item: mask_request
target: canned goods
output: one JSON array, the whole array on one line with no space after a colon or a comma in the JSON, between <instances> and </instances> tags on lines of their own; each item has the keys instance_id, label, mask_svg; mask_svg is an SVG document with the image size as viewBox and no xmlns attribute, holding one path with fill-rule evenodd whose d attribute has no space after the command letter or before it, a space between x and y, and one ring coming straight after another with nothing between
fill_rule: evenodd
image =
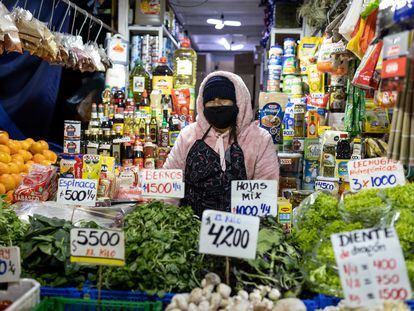
<instances>
[{"instance_id":1,"label":"canned goods","mask_svg":"<svg viewBox=\"0 0 414 311\"><path fill-rule=\"evenodd\" d=\"M284 45L283 43L284 49L284 55L286 56L290 55L288 56L296 55L296 40L292 38L285 38L284 41Z\"/></svg>"},{"instance_id":2,"label":"canned goods","mask_svg":"<svg viewBox=\"0 0 414 311\"><path fill-rule=\"evenodd\" d=\"M297 65L297 60L295 56L285 56L283 62L283 74L286 75L296 74L298 68Z\"/></svg>"},{"instance_id":3,"label":"canned goods","mask_svg":"<svg viewBox=\"0 0 414 311\"><path fill-rule=\"evenodd\" d=\"M273 57L274 56L281 56L283 54L283 50L281 46L279 45L275 45L271 47L270 46L269 53L269 59Z\"/></svg>"}]
</instances>

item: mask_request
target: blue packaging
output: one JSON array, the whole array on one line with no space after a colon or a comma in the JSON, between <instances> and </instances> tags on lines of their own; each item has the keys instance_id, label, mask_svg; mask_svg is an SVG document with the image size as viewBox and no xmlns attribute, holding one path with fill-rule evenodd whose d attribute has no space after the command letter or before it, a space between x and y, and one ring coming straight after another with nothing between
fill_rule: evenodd
<instances>
[{"instance_id":1,"label":"blue packaging","mask_svg":"<svg viewBox=\"0 0 414 311\"><path fill-rule=\"evenodd\" d=\"M271 134L274 144L278 144L282 143L282 122L284 115L281 105L277 103L273 102L274 103L269 103L263 106L263 107L260 111L260 127L264 128Z\"/></svg>"},{"instance_id":2,"label":"blue packaging","mask_svg":"<svg viewBox=\"0 0 414 311\"><path fill-rule=\"evenodd\" d=\"M414 16L414 1L412 0L400 0L396 6L394 13L394 20L396 23L400 23L406 21Z\"/></svg>"},{"instance_id":3,"label":"blue packaging","mask_svg":"<svg viewBox=\"0 0 414 311\"><path fill-rule=\"evenodd\" d=\"M306 160L305 158L304 162L303 175L303 181L302 186L303 190L314 190L315 186L316 179L319 173L319 170L320 162L316 160Z\"/></svg>"}]
</instances>

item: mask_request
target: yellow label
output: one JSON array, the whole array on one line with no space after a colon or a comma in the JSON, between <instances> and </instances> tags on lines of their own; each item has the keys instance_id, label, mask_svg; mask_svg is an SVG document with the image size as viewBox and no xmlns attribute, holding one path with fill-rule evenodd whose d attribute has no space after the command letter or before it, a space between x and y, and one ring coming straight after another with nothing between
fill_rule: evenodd
<instances>
[{"instance_id":1,"label":"yellow label","mask_svg":"<svg viewBox=\"0 0 414 311\"><path fill-rule=\"evenodd\" d=\"M153 90L161 90L163 95L171 95L171 93L173 86L173 77L171 76L154 76L152 80L153 88Z\"/></svg>"},{"instance_id":2,"label":"yellow label","mask_svg":"<svg viewBox=\"0 0 414 311\"><path fill-rule=\"evenodd\" d=\"M92 265L99 265L118 266L123 266L125 265L125 261L118 259L99 258L93 257L81 257L71 256L70 258L70 262L75 263L80 263Z\"/></svg>"}]
</instances>

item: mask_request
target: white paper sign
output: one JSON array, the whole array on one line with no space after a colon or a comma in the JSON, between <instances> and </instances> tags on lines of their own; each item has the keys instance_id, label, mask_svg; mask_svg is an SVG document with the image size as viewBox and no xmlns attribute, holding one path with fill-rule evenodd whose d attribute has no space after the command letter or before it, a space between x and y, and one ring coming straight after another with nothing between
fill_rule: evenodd
<instances>
[{"instance_id":1,"label":"white paper sign","mask_svg":"<svg viewBox=\"0 0 414 311\"><path fill-rule=\"evenodd\" d=\"M71 262L95 265L108 265L123 266L125 263L125 249L124 232L115 230L82 228L73 228L70 233L71 257Z\"/></svg>"},{"instance_id":2,"label":"white paper sign","mask_svg":"<svg viewBox=\"0 0 414 311\"><path fill-rule=\"evenodd\" d=\"M185 193L185 186L183 180L183 174L182 170L150 169L146 169L141 172L141 179L142 195L146 197L158 197L179 198L183 198Z\"/></svg>"},{"instance_id":3,"label":"white paper sign","mask_svg":"<svg viewBox=\"0 0 414 311\"><path fill-rule=\"evenodd\" d=\"M19 282L20 278L21 271L20 252L19 247L0 247L0 283Z\"/></svg>"},{"instance_id":4,"label":"white paper sign","mask_svg":"<svg viewBox=\"0 0 414 311\"><path fill-rule=\"evenodd\" d=\"M202 220L199 243L199 252L208 254L233 257L251 259L256 258L256 253L259 225L260 221L258 217L234 214L225 212L210 210L205 210L202 216Z\"/></svg>"},{"instance_id":5,"label":"white paper sign","mask_svg":"<svg viewBox=\"0 0 414 311\"><path fill-rule=\"evenodd\" d=\"M406 181L405 178L403 166L400 162L385 158L370 158L372 159L353 160L348 163L348 170L351 190L355 192L364 189L377 188L375 189L394 187L398 185L404 185Z\"/></svg>"},{"instance_id":6,"label":"white paper sign","mask_svg":"<svg viewBox=\"0 0 414 311\"><path fill-rule=\"evenodd\" d=\"M232 181L231 198L231 213L254 216L277 216L277 181L273 180L238 180L236 181Z\"/></svg>"},{"instance_id":7,"label":"white paper sign","mask_svg":"<svg viewBox=\"0 0 414 311\"><path fill-rule=\"evenodd\" d=\"M359 230L332 235L331 238L343 290L347 306L352 307L361 307L377 305L383 300L406 300L411 298L411 289L401 248L396 231L392 228L378 228Z\"/></svg>"},{"instance_id":8,"label":"white paper sign","mask_svg":"<svg viewBox=\"0 0 414 311\"><path fill-rule=\"evenodd\" d=\"M98 180L85 179L59 178L58 183L57 202L62 204L66 204L88 206L95 206L97 195L97 186Z\"/></svg>"}]
</instances>

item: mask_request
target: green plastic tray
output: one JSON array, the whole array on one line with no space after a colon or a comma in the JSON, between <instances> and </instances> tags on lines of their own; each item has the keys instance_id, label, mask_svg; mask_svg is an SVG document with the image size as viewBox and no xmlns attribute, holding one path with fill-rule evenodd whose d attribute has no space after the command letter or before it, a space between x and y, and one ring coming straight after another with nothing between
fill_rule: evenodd
<instances>
[{"instance_id":1,"label":"green plastic tray","mask_svg":"<svg viewBox=\"0 0 414 311\"><path fill-rule=\"evenodd\" d=\"M46 298L37 306L32 311L100 311L162 311L162 302L159 301L155 302L137 302L127 301L105 300L101 300L99 304L97 300L80 299L62 298Z\"/></svg>"}]
</instances>

